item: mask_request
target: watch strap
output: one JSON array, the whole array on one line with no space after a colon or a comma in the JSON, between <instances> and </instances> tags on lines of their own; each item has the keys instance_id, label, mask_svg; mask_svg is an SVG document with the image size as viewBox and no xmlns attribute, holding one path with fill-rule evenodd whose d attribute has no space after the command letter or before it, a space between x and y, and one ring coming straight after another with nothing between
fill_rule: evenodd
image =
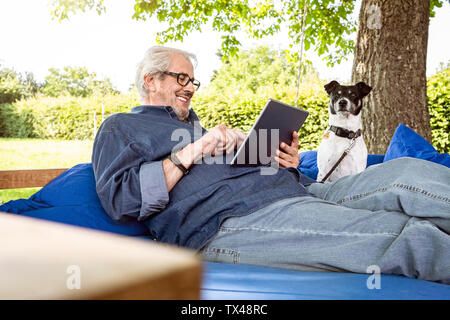
<instances>
[{"instance_id":1,"label":"watch strap","mask_svg":"<svg viewBox=\"0 0 450 320\"><path fill-rule=\"evenodd\" d=\"M171 153L170 157L169 158L173 164L177 167L182 171L184 175L186 175L190 172L189 171L181 162L176 154L177 153Z\"/></svg>"}]
</instances>

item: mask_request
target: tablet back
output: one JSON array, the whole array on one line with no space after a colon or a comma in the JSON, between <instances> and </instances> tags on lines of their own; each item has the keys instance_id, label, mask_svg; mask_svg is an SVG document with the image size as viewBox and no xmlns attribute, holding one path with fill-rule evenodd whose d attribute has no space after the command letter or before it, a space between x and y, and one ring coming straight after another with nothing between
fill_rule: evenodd
<instances>
[{"instance_id":1,"label":"tablet back","mask_svg":"<svg viewBox=\"0 0 450 320\"><path fill-rule=\"evenodd\" d=\"M291 144L293 131L297 131L301 128L309 113L306 111L269 98L265 107L264 107L249 133L232 160L230 165L239 166L252 166L267 165L271 163L276 150L281 142Z\"/></svg>"}]
</instances>

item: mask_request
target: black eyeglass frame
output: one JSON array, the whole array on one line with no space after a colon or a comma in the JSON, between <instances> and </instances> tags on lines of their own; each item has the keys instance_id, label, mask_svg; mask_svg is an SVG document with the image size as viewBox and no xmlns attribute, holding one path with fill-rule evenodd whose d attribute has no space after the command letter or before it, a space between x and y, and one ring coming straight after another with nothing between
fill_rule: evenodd
<instances>
[{"instance_id":1,"label":"black eyeglass frame","mask_svg":"<svg viewBox=\"0 0 450 320\"><path fill-rule=\"evenodd\" d=\"M166 71L164 71L161 73L177 77L177 83L183 86L186 86L190 83L188 82L192 82L192 83L195 88L195 90L198 90L200 86L200 82L197 80L193 78L191 78L185 73L177 73ZM183 76L187 78L188 80L184 84L181 79L180 81L180 76Z\"/></svg>"}]
</instances>

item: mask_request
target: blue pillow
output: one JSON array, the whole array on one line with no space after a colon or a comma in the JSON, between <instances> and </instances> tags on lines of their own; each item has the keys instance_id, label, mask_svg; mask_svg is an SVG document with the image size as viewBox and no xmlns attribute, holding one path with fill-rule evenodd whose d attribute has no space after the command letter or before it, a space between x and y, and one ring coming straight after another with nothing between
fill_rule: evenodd
<instances>
[{"instance_id":1,"label":"blue pillow","mask_svg":"<svg viewBox=\"0 0 450 320\"><path fill-rule=\"evenodd\" d=\"M300 159L299 164L297 168L301 173L315 180L317 179L318 172L317 163L317 151L306 151L300 153Z\"/></svg>"},{"instance_id":2,"label":"blue pillow","mask_svg":"<svg viewBox=\"0 0 450 320\"><path fill-rule=\"evenodd\" d=\"M450 167L450 155L445 153L439 154L435 148L424 138L408 127L402 124L399 124L392 138L389 146L386 152L383 163L401 157L410 157L422 159L438 163L447 167Z\"/></svg>"},{"instance_id":3,"label":"blue pillow","mask_svg":"<svg viewBox=\"0 0 450 320\"><path fill-rule=\"evenodd\" d=\"M299 166L297 167L300 172L309 177L315 180L317 179L318 172L317 161L317 151L306 151L300 153L300 159ZM373 155L368 155L367 160L367 167L374 164L383 163L384 155L371 154Z\"/></svg>"},{"instance_id":4,"label":"blue pillow","mask_svg":"<svg viewBox=\"0 0 450 320\"><path fill-rule=\"evenodd\" d=\"M133 236L148 234L148 229L144 224L134 220L123 223L117 223L109 217L102 207L95 188L95 180L91 163L77 165L57 177L28 199L13 200L6 203L0 207L0 211L14 213L26 216L74 225L104 231Z\"/></svg>"}]
</instances>

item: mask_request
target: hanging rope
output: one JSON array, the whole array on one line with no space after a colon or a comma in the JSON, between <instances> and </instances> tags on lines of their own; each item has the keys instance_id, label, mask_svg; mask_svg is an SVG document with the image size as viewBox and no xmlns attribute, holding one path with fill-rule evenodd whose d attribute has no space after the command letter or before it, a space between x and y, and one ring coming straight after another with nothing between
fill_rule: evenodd
<instances>
[{"instance_id":1,"label":"hanging rope","mask_svg":"<svg viewBox=\"0 0 450 320\"><path fill-rule=\"evenodd\" d=\"M295 107L298 107L299 86L300 82L300 78L302 70L302 64L303 50L304 40L305 26L305 22L307 7L308 0L305 0L303 11L302 24L302 31L301 36L300 51L299 66L297 84L296 98Z\"/></svg>"}]
</instances>

